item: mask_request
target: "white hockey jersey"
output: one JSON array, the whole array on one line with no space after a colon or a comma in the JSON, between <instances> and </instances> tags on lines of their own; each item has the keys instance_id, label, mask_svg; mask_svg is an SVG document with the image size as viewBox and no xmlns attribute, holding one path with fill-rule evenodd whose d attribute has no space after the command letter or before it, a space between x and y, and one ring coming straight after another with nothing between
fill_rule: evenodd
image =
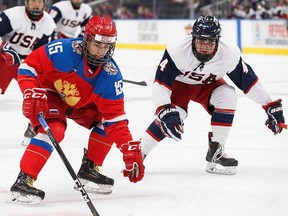
<instances>
[{"instance_id":1,"label":"white hockey jersey","mask_svg":"<svg viewBox=\"0 0 288 216\"><path fill-rule=\"evenodd\" d=\"M48 13L44 11L42 16L36 21L30 19L25 11L25 6L17 6L6 10L0 14L0 34L2 41L9 42L12 48L16 50L20 54L22 58L29 54L35 49L49 42L52 34L56 27L55 23L51 17Z\"/></svg>"},{"instance_id":2,"label":"white hockey jersey","mask_svg":"<svg viewBox=\"0 0 288 216\"><path fill-rule=\"evenodd\" d=\"M192 35L190 34L168 45L156 72L155 81L153 85L152 94L153 110L162 105L171 103L170 97L172 92L172 87L175 80L190 85L204 85L213 83L227 75L235 85L254 101L262 105L265 105L272 100L262 86L252 68L242 60L240 49L235 45L226 43L220 39L218 49L212 59L207 62L203 63L198 60L193 53L192 48Z\"/></svg>"},{"instance_id":3,"label":"white hockey jersey","mask_svg":"<svg viewBox=\"0 0 288 216\"><path fill-rule=\"evenodd\" d=\"M91 8L88 4L82 3L79 9L74 9L70 1L62 1L52 5L51 9L49 13L54 20L57 26L58 31L66 37L70 38L75 37L79 37L77 36L81 33L82 27L84 27L90 18L92 13L92 9Z\"/></svg>"}]
</instances>

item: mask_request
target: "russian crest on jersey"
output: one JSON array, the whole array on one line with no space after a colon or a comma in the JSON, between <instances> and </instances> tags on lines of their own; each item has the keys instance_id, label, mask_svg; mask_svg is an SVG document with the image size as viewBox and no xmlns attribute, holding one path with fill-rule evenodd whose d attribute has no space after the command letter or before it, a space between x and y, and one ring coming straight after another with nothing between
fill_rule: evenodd
<instances>
[{"instance_id":1,"label":"russian crest on jersey","mask_svg":"<svg viewBox=\"0 0 288 216\"><path fill-rule=\"evenodd\" d=\"M104 66L104 70L110 75L116 75L118 71L115 65L111 62L107 62Z\"/></svg>"},{"instance_id":2,"label":"russian crest on jersey","mask_svg":"<svg viewBox=\"0 0 288 216\"><path fill-rule=\"evenodd\" d=\"M72 42L72 45L73 51L80 55L81 55L83 50L82 45L83 42L80 40L76 40Z\"/></svg>"}]
</instances>

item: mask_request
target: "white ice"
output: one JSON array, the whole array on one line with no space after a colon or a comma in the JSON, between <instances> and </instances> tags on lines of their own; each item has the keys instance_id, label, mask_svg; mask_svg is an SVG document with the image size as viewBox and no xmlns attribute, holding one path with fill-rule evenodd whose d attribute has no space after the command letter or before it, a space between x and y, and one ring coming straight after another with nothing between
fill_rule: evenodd
<instances>
[{"instance_id":1,"label":"white ice","mask_svg":"<svg viewBox=\"0 0 288 216\"><path fill-rule=\"evenodd\" d=\"M221 216L288 216L288 131L284 130L280 135L275 136L265 126L266 115L261 106L247 98L238 90L239 95L238 106L232 132L226 147L226 154L240 160L236 175L228 176L209 174L205 171L206 163L205 159L207 148L207 133L210 129L210 117L198 104L190 103L189 115L185 122L185 133L182 141L178 143L167 138L157 146L145 160L146 171L144 179L140 182L135 184L122 177L121 171L124 165L120 151L113 147L101 169L102 173L115 179L115 184L112 195L89 195L100 216L206 216L210 215ZM9 204L5 202L9 196L9 189L16 179L19 171L19 163L25 148L20 145L22 137L27 125L27 121L21 112L22 97L16 82L14 80L5 94L0 96L0 216L76 216L92 215L81 194L73 189L74 183L56 150L52 155L34 185L46 192L46 197L42 203L36 207ZM288 56L252 55L244 55L244 60L252 66L273 99L283 98L284 112L288 120ZM151 86L143 87L125 83L126 110L130 123L130 129L135 139L140 139L142 134L154 118L150 106L150 96ZM141 81L153 76L154 69L162 55L161 51L116 50L115 57L126 79ZM83 150L86 145L89 132L69 120L66 136L61 146L76 173L80 166Z\"/></svg>"}]
</instances>

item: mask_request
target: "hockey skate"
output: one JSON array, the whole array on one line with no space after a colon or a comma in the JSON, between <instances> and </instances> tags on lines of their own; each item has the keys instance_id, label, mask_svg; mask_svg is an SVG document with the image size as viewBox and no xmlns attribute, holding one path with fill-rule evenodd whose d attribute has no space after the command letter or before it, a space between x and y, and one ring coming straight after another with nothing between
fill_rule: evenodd
<instances>
[{"instance_id":1,"label":"hockey skate","mask_svg":"<svg viewBox=\"0 0 288 216\"><path fill-rule=\"evenodd\" d=\"M88 150L84 149L84 154L79 172L78 172L77 176L82 184L87 193L104 194L108 194L112 193L112 187L114 184L114 179L108 177L104 175L99 172L99 166L92 161L90 160L86 157L87 151ZM79 187L75 184L74 189L79 191Z\"/></svg>"},{"instance_id":2,"label":"hockey skate","mask_svg":"<svg viewBox=\"0 0 288 216\"><path fill-rule=\"evenodd\" d=\"M21 171L20 172L16 181L13 185L10 190L11 192L11 199L7 201L10 202L19 204L32 205L37 205L43 200L45 196L45 192L34 187L33 186L34 179L30 176Z\"/></svg>"},{"instance_id":3,"label":"hockey skate","mask_svg":"<svg viewBox=\"0 0 288 216\"><path fill-rule=\"evenodd\" d=\"M24 137L21 143L21 145L26 146L30 143L31 137L32 139L35 135L36 137L36 134L33 129L31 124L29 121L28 126L24 134Z\"/></svg>"},{"instance_id":4,"label":"hockey skate","mask_svg":"<svg viewBox=\"0 0 288 216\"><path fill-rule=\"evenodd\" d=\"M231 175L236 174L236 167L238 166L238 162L236 159L228 157L224 152L224 146L219 144L218 142L213 142L211 139L212 135L212 131L208 133L209 144L209 148L206 157L206 161L208 161L208 163L206 169L207 172L212 173L218 174Z\"/></svg>"}]
</instances>

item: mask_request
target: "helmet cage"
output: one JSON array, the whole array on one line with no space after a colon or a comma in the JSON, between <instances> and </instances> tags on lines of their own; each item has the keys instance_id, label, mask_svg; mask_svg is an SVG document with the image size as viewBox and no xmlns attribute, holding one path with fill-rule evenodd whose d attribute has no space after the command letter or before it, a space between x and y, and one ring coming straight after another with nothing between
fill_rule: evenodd
<instances>
[{"instance_id":1,"label":"helmet cage","mask_svg":"<svg viewBox=\"0 0 288 216\"><path fill-rule=\"evenodd\" d=\"M110 17L106 17L94 16L89 20L85 27L84 41L83 46L83 52L87 59L88 63L89 64L97 66L97 65L106 63L107 62L111 59L114 53L116 40L117 40L117 33L116 28L114 23ZM103 58L98 58L94 55L91 55L91 53L89 53L88 45L91 41L92 40L97 41L101 43L103 43L110 44L109 48L107 52Z\"/></svg>"},{"instance_id":2,"label":"helmet cage","mask_svg":"<svg viewBox=\"0 0 288 216\"><path fill-rule=\"evenodd\" d=\"M96 40L86 35L84 36L83 51L83 52L87 59L88 64L95 66L97 66L101 64L103 64L109 61L112 57L114 53L115 47L115 42L111 43L107 52L103 58L98 58L91 54L89 52L88 47L88 43L92 40ZM96 35L95 38L100 37L101 37L100 35ZM97 40L95 41L100 41L98 40ZM101 41L99 42L104 42L102 41Z\"/></svg>"}]
</instances>

